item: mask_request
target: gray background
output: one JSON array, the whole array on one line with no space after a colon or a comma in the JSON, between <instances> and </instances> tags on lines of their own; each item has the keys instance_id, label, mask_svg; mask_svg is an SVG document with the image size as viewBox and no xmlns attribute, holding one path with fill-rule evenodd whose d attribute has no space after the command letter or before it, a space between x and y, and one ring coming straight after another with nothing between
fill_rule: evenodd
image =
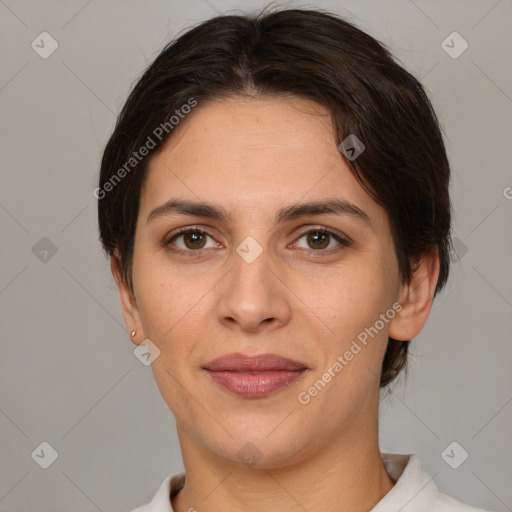
<instances>
[{"instance_id":1,"label":"gray background","mask_svg":"<svg viewBox=\"0 0 512 512\"><path fill-rule=\"evenodd\" d=\"M173 419L161 398L150 371L133 355L134 348L124 327L115 286L97 240L96 201L93 196L101 153L131 86L168 40L193 23L233 9L255 9L267 2L210 0L166 1L0 1L2 146L0 204L2 241L0 275L1 350L0 361L0 508L1 512L124 511L148 501L166 475L183 469ZM396 0L387 2L339 0L313 4L344 15L387 45L408 69L423 80L444 127L453 173L454 232L458 251L447 290L437 299L425 331L413 342L409 376L396 384L381 405L381 448L386 451L418 454L442 490L473 505L497 511L512 511L512 403L511 359L512 274L511 270L512 150L511 0L450 1ZM453 470L440 455L454 440L470 454L468 460ZM459 58L450 57L440 44L455 30L470 44ZM44 60L30 46L46 30L60 45L52 55ZM42 469L31 455L45 441L57 451L58 457L48 469ZM461 458L462 450L456 446L452 458ZM460 40L449 44L460 50ZM292 2L283 5L314 5Z\"/></svg>"}]
</instances>

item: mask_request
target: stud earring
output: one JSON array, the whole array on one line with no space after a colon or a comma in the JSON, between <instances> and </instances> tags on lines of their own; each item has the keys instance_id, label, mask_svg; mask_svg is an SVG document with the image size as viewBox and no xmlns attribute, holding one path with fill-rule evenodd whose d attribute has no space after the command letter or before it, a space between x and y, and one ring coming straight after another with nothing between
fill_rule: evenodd
<instances>
[{"instance_id":1,"label":"stud earring","mask_svg":"<svg viewBox=\"0 0 512 512\"><path fill-rule=\"evenodd\" d=\"M134 337L136 333L136 330L133 330L131 333L131 337Z\"/></svg>"}]
</instances>

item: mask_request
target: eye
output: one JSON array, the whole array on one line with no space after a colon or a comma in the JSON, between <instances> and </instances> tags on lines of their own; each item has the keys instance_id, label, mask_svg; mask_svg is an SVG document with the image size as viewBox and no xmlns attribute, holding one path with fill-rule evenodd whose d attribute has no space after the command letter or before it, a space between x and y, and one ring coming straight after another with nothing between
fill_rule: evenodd
<instances>
[{"instance_id":1,"label":"eye","mask_svg":"<svg viewBox=\"0 0 512 512\"><path fill-rule=\"evenodd\" d=\"M170 238L165 244L166 246L170 246L174 245L178 251L184 251L188 252L217 247L219 246L207 232L196 228L184 228ZM207 239L211 239L209 246Z\"/></svg>"},{"instance_id":2,"label":"eye","mask_svg":"<svg viewBox=\"0 0 512 512\"><path fill-rule=\"evenodd\" d=\"M311 229L301 234L296 242L294 242L293 246L305 249L311 251L318 252L332 249L340 245L345 247L349 246L349 242L338 235L330 231L326 228L317 228L315 229ZM304 242L301 246L301 239Z\"/></svg>"},{"instance_id":3,"label":"eye","mask_svg":"<svg viewBox=\"0 0 512 512\"><path fill-rule=\"evenodd\" d=\"M209 233L199 228L181 228L176 234L173 235L163 244L174 252L188 253L190 254L205 249L217 248L221 246ZM348 247L351 243L339 235L325 228L316 228L303 232L296 241L291 244L293 248L299 248L316 253L330 251L340 246Z\"/></svg>"}]
</instances>

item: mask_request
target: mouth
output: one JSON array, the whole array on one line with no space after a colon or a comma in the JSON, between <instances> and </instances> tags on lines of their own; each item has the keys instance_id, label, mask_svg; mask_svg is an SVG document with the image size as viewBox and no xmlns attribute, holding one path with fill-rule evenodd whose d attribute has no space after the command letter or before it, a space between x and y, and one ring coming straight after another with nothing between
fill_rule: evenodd
<instances>
[{"instance_id":1,"label":"mouth","mask_svg":"<svg viewBox=\"0 0 512 512\"><path fill-rule=\"evenodd\" d=\"M278 391L299 380L309 368L303 363L279 356L275 354L263 354L252 356L236 353L222 356L205 365L203 369L209 373L214 382L228 391L240 397L247 398L258 398L265 397Z\"/></svg>"}]
</instances>

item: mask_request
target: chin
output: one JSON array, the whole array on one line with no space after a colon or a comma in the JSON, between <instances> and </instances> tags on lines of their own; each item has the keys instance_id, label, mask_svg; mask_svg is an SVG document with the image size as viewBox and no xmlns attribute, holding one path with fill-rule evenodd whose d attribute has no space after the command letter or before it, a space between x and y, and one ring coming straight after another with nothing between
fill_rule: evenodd
<instances>
[{"instance_id":1,"label":"chin","mask_svg":"<svg viewBox=\"0 0 512 512\"><path fill-rule=\"evenodd\" d=\"M290 429L284 429L280 432L275 427L275 422L272 427L268 424L264 427L265 435L259 435L259 429L246 429L240 428L236 431L231 430L232 437L223 431L222 439L215 439L209 438L204 440L208 450L225 460L252 469L274 469L292 465L301 461L312 448L312 443L308 443L305 438L303 443L298 432Z\"/></svg>"}]
</instances>

